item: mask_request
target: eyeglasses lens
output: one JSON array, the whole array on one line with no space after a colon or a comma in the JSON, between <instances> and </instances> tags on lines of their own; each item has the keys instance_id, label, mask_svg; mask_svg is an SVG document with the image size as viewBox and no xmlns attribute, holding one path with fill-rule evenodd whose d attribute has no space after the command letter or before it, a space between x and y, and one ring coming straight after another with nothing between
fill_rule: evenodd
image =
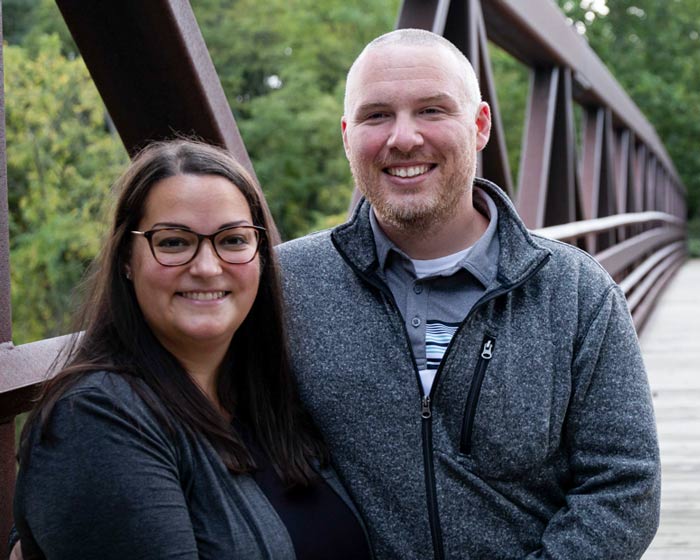
<instances>
[{"instance_id":1,"label":"eyeglasses lens","mask_svg":"<svg viewBox=\"0 0 700 560\"><path fill-rule=\"evenodd\" d=\"M184 264L191 260L197 251L199 238L196 233L185 230L165 229L154 232L151 239L152 246L157 260L162 264L168 266L175 266ZM216 252L220 258L226 262L234 264L249 262L254 256L257 250L258 242L258 233L254 228L234 227L219 232L214 238L214 244Z\"/></svg>"}]
</instances>

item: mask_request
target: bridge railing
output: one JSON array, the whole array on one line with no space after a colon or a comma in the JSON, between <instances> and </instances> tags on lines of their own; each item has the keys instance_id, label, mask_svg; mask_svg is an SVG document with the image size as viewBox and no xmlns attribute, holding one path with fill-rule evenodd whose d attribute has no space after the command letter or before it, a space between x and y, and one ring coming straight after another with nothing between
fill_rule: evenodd
<instances>
[{"instance_id":1,"label":"bridge railing","mask_svg":"<svg viewBox=\"0 0 700 560\"><path fill-rule=\"evenodd\" d=\"M515 202L527 225L541 234L575 244L593 254L623 287L638 329L643 324L660 290L685 258L685 192L675 168L652 127L584 41L571 28L551 0L404 0L396 26L425 28L444 35L464 51L474 65L494 118L492 138L479 160L480 174L501 185ZM128 152L133 154L148 140L170 137L174 131L191 132L228 148L252 170L248 156L188 0L127 0L107 3L78 0L56 0ZM14 416L31 408L32 400L67 337L60 337L15 347L11 342L8 219L2 87L0 79L0 543L4 542L11 522L11 500L15 477L14 442ZM488 50L489 39L531 68L531 83L517 187L513 185ZM574 102L582 108L583 131L575 131Z\"/></svg>"},{"instance_id":2,"label":"bridge railing","mask_svg":"<svg viewBox=\"0 0 700 560\"><path fill-rule=\"evenodd\" d=\"M625 294L636 327L639 331L648 317L656 298L668 281L685 260L687 256L685 220L666 213L649 211L640 213L624 214L537 229L534 233L580 246L590 244L592 236L616 234L625 240L594 254L602 266L615 278Z\"/></svg>"}]
</instances>

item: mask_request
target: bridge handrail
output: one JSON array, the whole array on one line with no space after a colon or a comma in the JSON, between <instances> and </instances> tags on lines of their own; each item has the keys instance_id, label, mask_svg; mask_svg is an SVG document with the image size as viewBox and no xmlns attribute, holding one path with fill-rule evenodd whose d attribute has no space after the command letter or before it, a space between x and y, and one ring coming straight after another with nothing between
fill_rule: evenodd
<instances>
[{"instance_id":1,"label":"bridge handrail","mask_svg":"<svg viewBox=\"0 0 700 560\"><path fill-rule=\"evenodd\" d=\"M642 281L637 282L634 286L634 291L627 298L628 307L634 316L638 307L644 299L649 297L650 293L656 293L656 290L660 290L659 283L659 279L661 278L671 270L678 268L686 259L686 253L684 243L683 247L670 251L661 258L656 266L650 266L647 273ZM663 250L657 253L648 260L654 259L655 257L663 252Z\"/></svg>"},{"instance_id":2,"label":"bridge handrail","mask_svg":"<svg viewBox=\"0 0 700 560\"><path fill-rule=\"evenodd\" d=\"M625 239L595 254L595 258L618 282L625 295L636 329L640 330L648 317L657 295L687 257L686 232L686 222L681 218L664 212L649 211L616 215L536 229L533 233L556 240L574 243L589 236L627 228L630 232Z\"/></svg>"},{"instance_id":3,"label":"bridge handrail","mask_svg":"<svg viewBox=\"0 0 700 560\"><path fill-rule=\"evenodd\" d=\"M680 255L685 256L686 245L684 241L679 241L670 244L654 253L619 283L620 287L627 297L637 286L654 268L658 266L669 257L678 258ZM631 297L628 297L628 305L632 308L633 306L630 301Z\"/></svg>"},{"instance_id":4,"label":"bridge handrail","mask_svg":"<svg viewBox=\"0 0 700 560\"><path fill-rule=\"evenodd\" d=\"M3 416L13 416L30 409L37 390L41 384L51 377L51 368L60 352L74 335L70 334L15 346L12 342L0 343L0 371L4 372L0 379L0 408L3 412Z\"/></svg>"},{"instance_id":5,"label":"bridge handrail","mask_svg":"<svg viewBox=\"0 0 700 560\"><path fill-rule=\"evenodd\" d=\"M535 229L533 233L561 241L570 241L591 234L602 233L626 226L644 224L650 224L654 222L661 222L671 225L685 228L685 220L668 213L656 211L647 211L634 213L618 214L601 218L577 221L559 225Z\"/></svg>"}]
</instances>

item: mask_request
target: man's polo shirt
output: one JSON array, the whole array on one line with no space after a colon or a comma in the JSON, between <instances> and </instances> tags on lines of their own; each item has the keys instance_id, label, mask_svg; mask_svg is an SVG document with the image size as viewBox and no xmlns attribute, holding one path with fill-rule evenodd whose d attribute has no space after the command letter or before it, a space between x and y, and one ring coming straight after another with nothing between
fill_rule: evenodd
<instances>
[{"instance_id":1,"label":"man's polo shirt","mask_svg":"<svg viewBox=\"0 0 700 560\"><path fill-rule=\"evenodd\" d=\"M496 276L500 249L497 231L498 212L495 203L481 190L475 187L473 193L474 206L490 221L486 231L471 247L456 254L428 261L413 261L388 238L379 225L373 211L370 212L370 221L374 236L380 271L391 291L405 324L421 379L424 394L428 396L436 372L455 331Z\"/></svg>"}]
</instances>

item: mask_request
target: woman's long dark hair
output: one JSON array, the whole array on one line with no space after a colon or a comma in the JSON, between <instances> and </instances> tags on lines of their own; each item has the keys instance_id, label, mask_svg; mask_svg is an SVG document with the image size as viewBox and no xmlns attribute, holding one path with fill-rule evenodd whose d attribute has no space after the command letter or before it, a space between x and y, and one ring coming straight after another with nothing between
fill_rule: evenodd
<instances>
[{"instance_id":1,"label":"woman's long dark hair","mask_svg":"<svg viewBox=\"0 0 700 560\"><path fill-rule=\"evenodd\" d=\"M117 198L113 221L107 240L89 272L83 306L77 317L76 329L85 331L81 337L75 337L64 358L65 365L56 376L45 384L38 402L29 419L22 440L26 442L30 426L39 421L43 437L49 437L48 424L53 407L63 394L87 373L107 370L126 376L135 390L151 407L168 429L172 429L171 421L151 395L132 380L138 378L151 388L172 415L180 421L190 435L201 434L209 440L229 470L235 473L245 473L255 468L255 463L240 435L215 408L173 355L163 347L147 325L136 300L133 288L125 273L133 238L129 231L138 229L148 195L154 184L163 179L181 174L216 175L227 179L240 190L249 204L254 224L270 229L272 223L252 179L230 154L218 148L195 141L180 139L150 144L133 161L115 185ZM316 476L310 460L327 461L327 453L316 428L301 406L288 358L278 266L271 243L264 235L259 250L261 273L259 289L251 310L235 334L221 367L217 390L221 406L243 424L270 459L281 478L289 485L305 485ZM19 454L22 460L26 453L24 444Z\"/></svg>"}]
</instances>

